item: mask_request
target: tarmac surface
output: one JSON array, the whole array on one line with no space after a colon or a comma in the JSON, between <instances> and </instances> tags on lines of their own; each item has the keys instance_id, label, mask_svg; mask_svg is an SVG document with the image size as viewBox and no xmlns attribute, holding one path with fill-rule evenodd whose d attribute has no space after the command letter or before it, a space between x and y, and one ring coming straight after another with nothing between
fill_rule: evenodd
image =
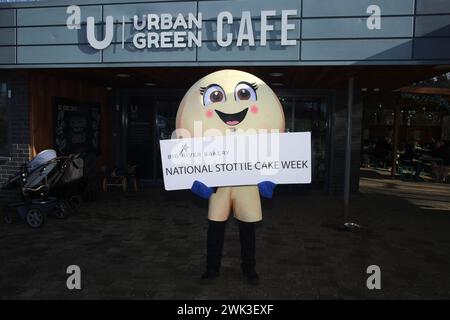
<instances>
[{"instance_id":1,"label":"tarmac surface","mask_svg":"<svg viewBox=\"0 0 450 320\"><path fill-rule=\"evenodd\" d=\"M374 171L363 169L359 194L352 196L349 218L345 220L342 197L326 195L321 192L292 189L277 192L272 200L263 202L264 220L257 228L257 269L261 277L259 284L249 284L240 273L239 241L236 222L230 218L227 227L221 277L209 284L199 280L205 264L206 217L207 203L188 192L166 192L157 187L123 194L119 189L103 194L98 201L84 204L78 212L65 220L59 220L49 216L41 229L33 230L22 221L15 221L11 226L0 222L0 299L450 299L450 185L393 180ZM81 290L68 290L66 268L71 265L78 265L81 270ZM378 265L381 271L381 290L369 290L366 285L369 265ZM344 220L361 224L361 229L356 232L343 231Z\"/></svg>"}]
</instances>

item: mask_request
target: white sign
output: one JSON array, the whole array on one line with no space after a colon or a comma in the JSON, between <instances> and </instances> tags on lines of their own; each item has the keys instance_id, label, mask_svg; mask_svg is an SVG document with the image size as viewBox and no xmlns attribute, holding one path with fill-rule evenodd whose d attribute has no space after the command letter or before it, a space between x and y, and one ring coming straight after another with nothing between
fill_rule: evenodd
<instances>
[{"instance_id":1,"label":"white sign","mask_svg":"<svg viewBox=\"0 0 450 320\"><path fill-rule=\"evenodd\" d=\"M185 139L161 140L160 143L164 182L166 190L173 190L190 189L194 181L199 181L210 187L249 185L255 185L264 181L270 181L276 184L306 184L311 183L311 132L302 133L286 133L231 135Z\"/></svg>"}]
</instances>

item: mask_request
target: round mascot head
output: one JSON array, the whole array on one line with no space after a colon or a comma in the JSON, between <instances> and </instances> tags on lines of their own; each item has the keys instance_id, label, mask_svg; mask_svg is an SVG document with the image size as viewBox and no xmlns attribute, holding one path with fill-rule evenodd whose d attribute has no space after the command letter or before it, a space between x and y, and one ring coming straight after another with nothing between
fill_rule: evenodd
<instances>
[{"instance_id":1,"label":"round mascot head","mask_svg":"<svg viewBox=\"0 0 450 320\"><path fill-rule=\"evenodd\" d=\"M284 131L285 121L282 107L276 95L267 84L253 75L245 72L234 70L222 70L205 76L193 85L185 95L180 104L176 119L176 128L185 130L191 137L209 135L222 135L228 132L255 130L275 130Z\"/></svg>"}]
</instances>

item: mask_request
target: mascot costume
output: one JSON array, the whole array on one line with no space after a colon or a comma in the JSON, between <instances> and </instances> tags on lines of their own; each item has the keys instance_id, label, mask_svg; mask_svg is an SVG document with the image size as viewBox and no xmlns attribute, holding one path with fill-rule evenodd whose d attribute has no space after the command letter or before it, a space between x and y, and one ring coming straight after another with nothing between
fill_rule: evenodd
<instances>
[{"instance_id":1,"label":"mascot costume","mask_svg":"<svg viewBox=\"0 0 450 320\"><path fill-rule=\"evenodd\" d=\"M260 79L248 73L235 70L222 70L206 76L193 85L185 95L180 104L176 118L176 129L182 129L193 137L207 135L208 130L217 134L224 135L231 132L244 133L248 130L284 131L285 121L282 107L275 93ZM191 191L202 198L209 199L207 243L207 255L206 272L202 275L202 279L211 279L219 276L224 241L225 225L232 211L238 221L241 252L241 268L244 275L251 280L258 280L258 275L255 270L255 224L262 220L262 213L260 197L271 198L276 185L269 181L263 181L257 185L245 186L219 187L215 190L199 181L194 181ZM194 124L201 122L202 130L194 130Z\"/></svg>"}]
</instances>

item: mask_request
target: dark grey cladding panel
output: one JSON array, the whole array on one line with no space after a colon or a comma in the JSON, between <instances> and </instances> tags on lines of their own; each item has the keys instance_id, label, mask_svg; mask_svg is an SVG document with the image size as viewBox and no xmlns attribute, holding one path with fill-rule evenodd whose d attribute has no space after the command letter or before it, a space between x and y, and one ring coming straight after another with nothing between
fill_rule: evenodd
<instances>
[{"instance_id":1,"label":"dark grey cladding panel","mask_svg":"<svg viewBox=\"0 0 450 320\"><path fill-rule=\"evenodd\" d=\"M371 40L306 40L302 42L302 60L310 61L319 60L331 61L336 60L357 60L388 60L411 59L412 45L412 40L406 39L376 39Z\"/></svg>"},{"instance_id":2,"label":"dark grey cladding panel","mask_svg":"<svg viewBox=\"0 0 450 320\"><path fill-rule=\"evenodd\" d=\"M54 46L20 46L17 48L18 60L18 64L43 64L66 63L101 63L101 53L87 45L56 45Z\"/></svg>"},{"instance_id":3,"label":"dark grey cladding panel","mask_svg":"<svg viewBox=\"0 0 450 320\"><path fill-rule=\"evenodd\" d=\"M67 5L56 5L50 1L44 4L10 4L0 11L0 64L46 64L50 67L54 64L84 64L99 66L103 63L143 63L173 62L191 64L218 65L222 62L239 63L253 62L258 65L277 64L284 61L288 64L350 64L354 63L369 64L376 60L392 64L399 60L403 63L430 63L434 60L450 60L450 0L278 0L271 0L159 1L148 1L109 0L104 6L92 0L92 5L81 6L82 25L88 16L93 16L99 24L103 16L112 15L119 21L125 16L128 23L125 28L126 49L121 49L122 32L121 25L117 24L115 28L113 44L103 52L92 49L87 43L85 26L80 30L67 30ZM203 13L202 46L198 48L132 50L130 43L133 36L131 19L135 15L170 13L175 16L179 13L185 14ZM242 11L251 11L257 46L260 39L260 10L275 10L278 17L268 20L277 29L268 33L268 42L266 46L249 47L247 43L242 47L236 47L236 37ZM225 32L233 32L234 40L231 47L223 48L216 43L216 21L218 12L229 11L235 18L232 26L225 25ZM298 40L295 46L280 46L280 18L281 10L297 10L297 17L289 17L289 22L296 25L295 30L289 31L288 38ZM371 5L378 5L381 9L381 30L369 30L365 24L369 15L367 8ZM412 26L415 2L417 7L416 26ZM99 25L96 38L102 39ZM412 40L413 29L417 38ZM17 40L15 26L17 21ZM17 42L18 48L13 47Z\"/></svg>"},{"instance_id":4,"label":"dark grey cladding panel","mask_svg":"<svg viewBox=\"0 0 450 320\"><path fill-rule=\"evenodd\" d=\"M15 29L16 28L0 28L0 45L2 46L6 45L10 45L14 46L16 44Z\"/></svg>"},{"instance_id":5,"label":"dark grey cladding panel","mask_svg":"<svg viewBox=\"0 0 450 320\"><path fill-rule=\"evenodd\" d=\"M138 50L134 48L131 44L127 43L124 50L121 44L114 44L104 50L103 57L104 63L133 62L174 62L178 61L195 62L196 56L195 48L171 48L165 49L157 48Z\"/></svg>"},{"instance_id":6,"label":"dark grey cladding panel","mask_svg":"<svg viewBox=\"0 0 450 320\"><path fill-rule=\"evenodd\" d=\"M35 28L25 27L19 27L17 31L18 45L38 45L73 44L88 44L86 33L86 25L82 25L79 30L69 30L66 26L44 27ZM102 26L96 26L96 31L97 39L100 39Z\"/></svg>"},{"instance_id":7,"label":"dark grey cladding panel","mask_svg":"<svg viewBox=\"0 0 450 320\"><path fill-rule=\"evenodd\" d=\"M397 15L414 14L414 0L319 0L303 0L303 17L320 17L349 16L368 16L367 9L370 5L378 5L381 9L382 16L391 15Z\"/></svg>"},{"instance_id":8,"label":"dark grey cladding panel","mask_svg":"<svg viewBox=\"0 0 450 320\"><path fill-rule=\"evenodd\" d=\"M439 36L450 37L450 15L435 15L433 16L417 16L415 24L415 35L418 37L432 37Z\"/></svg>"},{"instance_id":9,"label":"dark grey cladding panel","mask_svg":"<svg viewBox=\"0 0 450 320\"><path fill-rule=\"evenodd\" d=\"M450 1L448 0L417 0L417 14L422 14L439 13L437 14L446 13L450 13Z\"/></svg>"},{"instance_id":10,"label":"dark grey cladding panel","mask_svg":"<svg viewBox=\"0 0 450 320\"><path fill-rule=\"evenodd\" d=\"M269 41L266 46L259 46L251 47L247 45L240 47L232 46L224 48L219 46L216 42L209 42L203 43L201 48L198 49L198 62L205 61L295 61L299 60L299 41L297 41L297 45L293 46L281 46L280 41Z\"/></svg>"},{"instance_id":11,"label":"dark grey cladding panel","mask_svg":"<svg viewBox=\"0 0 450 320\"><path fill-rule=\"evenodd\" d=\"M8 9L4 10L0 10L0 27L13 27L16 25L15 16L15 10L13 9Z\"/></svg>"},{"instance_id":12,"label":"dark grey cladding panel","mask_svg":"<svg viewBox=\"0 0 450 320\"><path fill-rule=\"evenodd\" d=\"M302 38L305 39L338 38L380 38L403 37L411 37L413 33L413 17L384 17L381 21L381 29L377 30L370 30L367 26L367 18L340 18L318 19L304 19L302 23Z\"/></svg>"},{"instance_id":13,"label":"dark grey cladding panel","mask_svg":"<svg viewBox=\"0 0 450 320\"><path fill-rule=\"evenodd\" d=\"M16 48L14 47L0 47L0 64L13 64L16 62L15 59L15 53Z\"/></svg>"},{"instance_id":14,"label":"dark grey cladding panel","mask_svg":"<svg viewBox=\"0 0 450 320\"><path fill-rule=\"evenodd\" d=\"M216 21L207 21L203 23L202 32L202 36L203 40L216 40L217 25ZM281 20L272 20L268 23L274 26L274 31L267 32L267 39L274 40L281 40ZM288 31L288 39L300 39L300 19L290 19L288 24L294 24L296 29ZM237 39L239 28L240 21L236 20L232 25L225 24L223 30L224 34L231 32L233 35L233 39ZM261 33L260 30L261 23L258 21L253 21L252 23L253 31L255 36L255 40L260 38Z\"/></svg>"},{"instance_id":15,"label":"dark grey cladding panel","mask_svg":"<svg viewBox=\"0 0 450 320\"><path fill-rule=\"evenodd\" d=\"M133 17L137 15L141 17L148 14L156 14L169 13L176 17L181 12L186 17L189 13L196 14L196 2L182 2L166 3L160 2L162 3L154 3L136 4L106 5L104 8L104 17L109 16L113 16L116 21L122 21L122 18L125 17L126 21L133 21Z\"/></svg>"},{"instance_id":16,"label":"dark grey cladding panel","mask_svg":"<svg viewBox=\"0 0 450 320\"><path fill-rule=\"evenodd\" d=\"M450 59L450 43L449 39L444 39L446 40L435 38L437 39L429 38L417 38L414 43L414 58L419 60L428 59Z\"/></svg>"},{"instance_id":17,"label":"dark grey cladding panel","mask_svg":"<svg viewBox=\"0 0 450 320\"><path fill-rule=\"evenodd\" d=\"M301 17L301 0L279 0L275 1L271 0L244 0L240 1L227 0L223 1L199 1L199 10L202 14L204 19L211 19L216 20L219 13L223 11L228 11L232 13L234 18L240 18L242 11L250 11L253 18L259 18L260 16L261 10L275 10L278 17L281 15L281 10L297 10L297 17Z\"/></svg>"},{"instance_id":18,"label":"dark grey cladding panel","mask_svg":"<svg viewBox=\"0 0 450 320\"><path fill-rule=\"evenodd\" d=\"M35 26L58 25L66 25L68 17L67 11L68 5L63 7L41 8L25 8L17 10L17 26ZM85 23L88 16L96 17L95 18L96 21L101 21L101 6L89 6L83 7L82 5L81 10L81 23Z\"/></svg>"}]
</instances>

